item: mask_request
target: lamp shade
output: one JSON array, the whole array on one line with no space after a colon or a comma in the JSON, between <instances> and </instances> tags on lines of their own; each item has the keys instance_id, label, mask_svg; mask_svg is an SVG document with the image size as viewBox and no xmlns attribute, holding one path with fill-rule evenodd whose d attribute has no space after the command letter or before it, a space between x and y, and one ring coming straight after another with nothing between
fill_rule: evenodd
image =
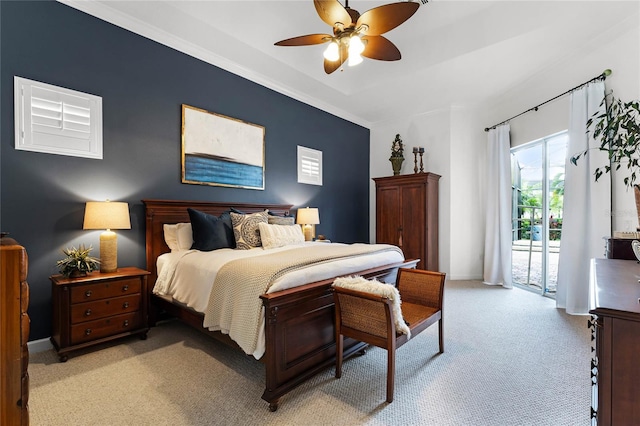
<instances>
[{"instance_id":1,"label":"lamp shade","mask_svg":"<svg viewBox=\"0 0 640 426\"><path fill-rule=\"evenodd\" d=\"M311 225L320 224L319 217L319 212L317 208L312 208L306 207L308 208L302 208L298 209L297 214L297 224Z\"/></svg>"},{"instance_id":2,"label":"lamp shade","mask_svg":"<svg viewBox=\"0 0 640 426\"><path fill-rule=\"evenodd\" d=\"M127 202L116 202L107 201L103 202L87 202L85 210L83 229L131 229L129 210Z\"/></svg>"}]
</instances>

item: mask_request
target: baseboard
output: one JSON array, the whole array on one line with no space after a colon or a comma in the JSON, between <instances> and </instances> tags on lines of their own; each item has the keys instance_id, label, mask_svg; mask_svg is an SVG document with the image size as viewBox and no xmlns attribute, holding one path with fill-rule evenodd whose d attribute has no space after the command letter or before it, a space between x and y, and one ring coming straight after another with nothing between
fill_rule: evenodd
<instances>
[{"instance_id":1,"label":"baseboard","mask_svg":"<svg viewBox=\"0 0 640 426\"><path fill-rule=\"evenodd\" d=\"M480 281L483 279L482 276L470 275L457 275L455 276L447 276L447 281L463 281L480 280Z\"/></svg>"},{"instance_id":2,"label":"baseboard","mask_svg":"<svg viewBox=\"0 0 640 426\"><path fill-rule=\"evenodd\" d=\"M28 347L29 353L36 353L46 351L52 349L53 349L53 345L51 343L49 338L43 338L45 339L41 339L28 342Z\"/></svg>"}]
</instances>

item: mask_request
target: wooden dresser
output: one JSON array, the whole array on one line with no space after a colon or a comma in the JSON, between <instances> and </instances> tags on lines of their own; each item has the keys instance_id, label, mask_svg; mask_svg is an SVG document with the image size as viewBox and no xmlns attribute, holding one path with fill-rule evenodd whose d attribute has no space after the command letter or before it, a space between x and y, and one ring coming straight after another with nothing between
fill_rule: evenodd
<instances>
[{"instance_id":1,"label":"wooden dresser","mask_svg":"<svg viewBox=\"0 0 640 426\"><path fill-rule=\"evenodd\" d=\"M440 176L432 173L418 173L378 178L374 178L376 189L376 242L397 245L403 250L406 259L420 259L417 268L435 271L439 271L438 238L438 185Z\"/></svg>"},{"instance_id":2,"label":"wooden dresser","mask_svg":"<svg viewBox=\"0 0 640 426\"><path fill-rule=\"evenodd\" d=\"M137 333L144 339L149 329L148 323L147 280L148 271L132 267L126 267L110 273L93 272L84 277L76 278L67 278L61 275L51 275L53 303L53 328L51 340L58 353L61 362L68 360L68 352Z\"/></svg>"},{"instance_id":3,"label":"wooden dresser","mask_svg":"<svg viewBox=\"0 0 640 426\"><path fill-rule=\"evenodd\" d=\"M593 259L591 267L591 313L595 319L590 323L595 336L595 357L592 363L592 376L595 388L593 407L598 426L619 425L640 425L640 282L640 265L637 261L614 259Z\"/></svg>"},{"instance_id":4,"label":"wooden dresser","mask_svg":"<svg viewBox=\"0 0 640 426\"><path fill-rule=\"evenodd\" d=\"M1 238L0 243L0 379L0 425L29 425L28 405L29 387L28 367L29 355L27 346L30 328L30 322L27 312L29 301L29 288L27 283L28 261L26 250L11 238Z\"/></svg>"},{"instance_id":5,"label":"wooden dresser","mask_svg":"<svg viewBox=\"0 0 640 426\"><path fill-rule=\"evenodd\" d=\"M633 239L623 238L606 238L605 257L610 259L614 259L637 260L633 251L632 244Z\"/></svg>"}]
</instances>

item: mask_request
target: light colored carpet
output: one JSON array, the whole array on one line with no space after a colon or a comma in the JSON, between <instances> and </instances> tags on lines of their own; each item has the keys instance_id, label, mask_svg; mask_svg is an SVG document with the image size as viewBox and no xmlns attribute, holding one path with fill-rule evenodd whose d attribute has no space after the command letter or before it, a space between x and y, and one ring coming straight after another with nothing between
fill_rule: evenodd
<instances>
[{"instance_id":1,"label":"light colored carpet","mask_svg":"<svg viewBox=\"0 0 640 426\"><path fill-rule=\"evenodd\" d=\"M386 351L376 348L369 349L366 355L345 361L342 379L335 379L333 369L329 368L282 398L279 410L271 414L262 398L264 369L261 364L175 321L166 322L152 329L146 341L132 337L91 350L71 354L67 363L59 363L54 351L32 354L30 360L30 416L32 425L357 425L588 425L591 391L589 369L591 343L586 317L569 316L556 309L554 301L520 289L509 290L485 286L476 281L450 281L445 286L445 354L437 355L437 326L432 327L398 349L395 399L392 404L385 403Z\"/></svg>"}]
</instances>

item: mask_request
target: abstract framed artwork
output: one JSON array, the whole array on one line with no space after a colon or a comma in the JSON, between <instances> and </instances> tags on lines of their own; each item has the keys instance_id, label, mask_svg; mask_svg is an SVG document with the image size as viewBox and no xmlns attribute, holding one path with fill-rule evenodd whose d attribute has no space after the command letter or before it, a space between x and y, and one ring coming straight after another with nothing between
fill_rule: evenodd
<instances>
[{"instance_id":1,"label":"abstract framed artwork","mask_svg":"<svg viewBox=\"0 0 640 426\"><path fill-rule=\"evenodd\" d=\"M182 104L182 183L222 186L250 189L264 190L265 186L264 173L265 127Z\"/></svg>"}]
</instances>

